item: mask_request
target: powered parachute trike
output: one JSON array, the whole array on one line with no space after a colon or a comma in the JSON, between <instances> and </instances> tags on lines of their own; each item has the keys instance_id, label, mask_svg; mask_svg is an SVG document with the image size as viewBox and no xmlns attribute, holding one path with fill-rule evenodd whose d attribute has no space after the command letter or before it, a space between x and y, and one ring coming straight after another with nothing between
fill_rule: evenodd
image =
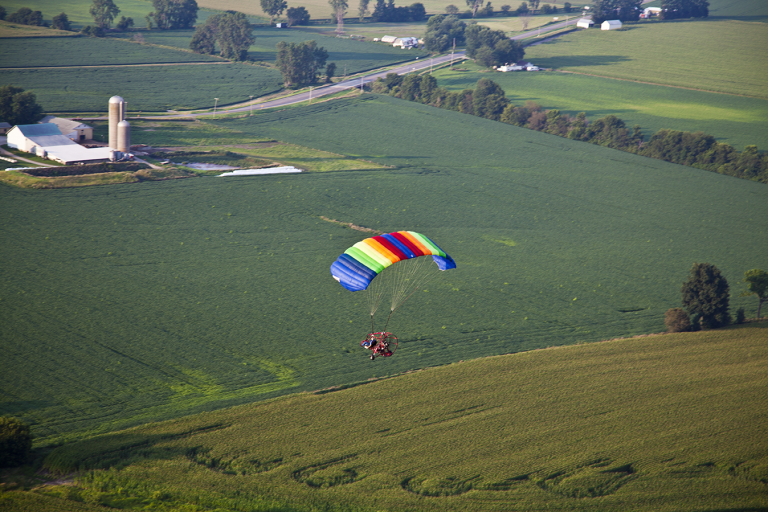
<instances>
[{"instance_id":1,"label":"powered parachute trike","mask_svg":"<svg viewBox=\"0 0 768 512\"><path fill-rule=\"evenodd\" d=\"M388 357L392 355L398 346L397 337L387 330L391 317L412 295L442 271L457 268L454 260L430 239L421 234L410 231L397 231L368 238L358 242L341 254L331 266L331 274L344 288L353 292L365 291L371 318L371 329L360 344L364 348L371 350L370 360L375 360L376 356ZM388 294L390 299L390 309L383 329L377 331L374 327L374 315Z\"/></svg>"}]
</instances>

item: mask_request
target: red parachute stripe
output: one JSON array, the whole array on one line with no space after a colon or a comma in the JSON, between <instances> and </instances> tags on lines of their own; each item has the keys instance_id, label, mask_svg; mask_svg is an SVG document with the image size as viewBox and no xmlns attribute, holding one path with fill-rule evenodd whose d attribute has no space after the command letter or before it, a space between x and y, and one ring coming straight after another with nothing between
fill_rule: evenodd
<instances>
[{"instance_id":1,"label":"red parachute stripe","mask_svg":"<svg viewBox=\"0 0 768 512\"><path fill-rule=\"evenodd\" d=\"M408 259L408 256L406 255L398 248L388 240L381 236L376 236L372 238L377 241L396 256L400 261Z\"/></svg>"}]
</instances>

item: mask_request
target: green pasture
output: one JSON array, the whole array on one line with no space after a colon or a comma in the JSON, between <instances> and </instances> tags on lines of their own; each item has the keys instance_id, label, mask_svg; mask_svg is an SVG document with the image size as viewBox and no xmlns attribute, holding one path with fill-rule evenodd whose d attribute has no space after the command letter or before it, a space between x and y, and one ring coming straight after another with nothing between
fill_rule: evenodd
<instances>
[{"instance_id":1,"label":"green pasture","mask_svg":"<svg viewBox=\"0 0 768 512\"><path fill-rule=\"evenodd\" d=\"M120 432L56 448L46 459L47 466L63 472L82 469L75 488L64 486L39 490L58 511L81 510L74 499L121 508L169 509L263 511L356 510L462 511L557 510L610 511L675 511L763 510L768 504L764 481L768 475L768 450L761 440L768 407L766 379L768 326L765 322L716 331L636 338L472 360L321 394L299 394L265 403L253 404ZM1 498L13 510L36 493L5 493Z\"/></svg>"},{"instance_id":2,"label":"green pasture","mask_svg":"<svg viewBox=\"0 0 768 512\"><path fill-rule=\"evenodd\" d=\"M768 22L768 4L760 0L709 0L709 19L716 19L721 18L736 19L743 21L755 21Z\"/></svg>"},{"instance_id":3,"label":"green pasture","mask_svg":"<svg viewBox=\"0 0 768 512\"><path fill-rule=\"evenodd\" d=\"M90 112L106 114L108 99L114 95L121 95L128 103L128 114L164 111L168 109L179 110L214 107L214 98L219 97L219 106L248 101L249 95L260 96L282 90L282 78L278 70L270 68L230 63L199 64L184 65L48 69L23 69L2 71L2 81L34 92L46 112Z\"/></svg>"},{"instance_id":4,"label":"green pasture","mask_svg":"<svg viewBox=\"0 0 768 512\"><path fill-rule=\"evenodd\" d=\"M52 29L47 27L22 25L0 20L0 52L5 51L5 46L14 44L13 40L9 41L4 39L9 38L50 37L62 37L67 36L72 37L76 37L76 33L65 31Z\"/></svg>"},{"instance_id":5,"label":"green pasture","mask_svg":"<svg viewBox=\"0 0 768 512\"><path fill-rule=\"evenodd\" d=\"M526 48L526 58L535 61L539 66L587 74L754 97L768 100L768 55L764 50L768 42L768 32L764 23L718 19L698 21L653 22L628 25L625 30L615 31L585 30L574 32L536 46Z\"/></svg>"},{"instance_id":6,"label":"green pasture","mask_svg":"<svg viewBox=\"0 0 768 512\"><path fill-rule=\"evenodd\" d=\"M585 112L591 121L611 114L620 117L630 128L639 123L647 139L661 128L694 132L701 131L713 135L721 142L728 143L740 151L747 145L753 144L764 150L768 149L768 100L684 89L569 73L545 72L490 73L469 61L464 61L459 70L444 68L434 73L439 85L455 91L474 87L479 79L488 78L499 84L505 91L511 103L522 106L526 101L534 101L546 109L556 109L572 115Z\"/></svg>"},{"instance_id":7,"label":"green pasture","mask_svg":"<svg viewBox=\"0 0 768 512\"><path fill-rule=\"evenodd\" d=\"M662 331L664 311L680 304L680 286L694 261L716 263L732 285L732 308L746 307L748 317L756 315L756 300L740 296L744 271L766 267L768 191L765 185L680 166L384 96L368 96L213 122L246 140L276 140L390 166L394 168L238 178L202 178L39 192L0 186L0 260L0 309L2 362L0 411L31 422L39 446L156 420L478 357ZM459 263L412 298L395 316L389 327L403 341L395 357L372 363L358 343L370 327L364 297L342 289L330 276L329 266L341 252L367 235L324 220L320 216L384 231L408 229L427 234Z\"/></svg>"}]
</instances>

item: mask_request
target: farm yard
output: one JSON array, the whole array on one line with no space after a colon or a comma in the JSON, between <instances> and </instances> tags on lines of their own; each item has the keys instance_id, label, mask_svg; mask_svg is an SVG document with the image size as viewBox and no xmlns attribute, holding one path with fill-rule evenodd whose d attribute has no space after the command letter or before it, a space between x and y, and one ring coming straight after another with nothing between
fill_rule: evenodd
<instances>
[{"instance_id":1,"label":"farm yard","mask_svg":"<svg viewBox=\"0 0 768 512\"><path fill-rule=\"evenodd\" d=\"M307 104L198 118L164 119L157 114L238 104L282 90L284 80L274 66L276 42L318 40L343 76L429 54L325 35L332 23L285 30L256 26L248 64L188 52L192 30L113 33L105 39L64 36L0 22L0 82L33 90L45 111L100 115L114 93L128 99L132 138L157 168L121 173L47 177L0 171L0 354L0 416L13 416L31 425L35 448L27 466L0 469L0 509L16 512L62 512L142 509L193 512L318 512L571 510L708 511L765 509L768 455L761 431L766 415L766 321L664 336L666 311L681 306L680 288L694 262L715 263L730 283L730 316L756 317L758 300L745 294L744 272L768 265L768 189L765 184L639 156L384 95L351 91ZM704 131L741 150L748 145L767 146L763 2L711 0L709 20L640 23L620 32L581 31L526 50L526 59L563 72L494 73L470 63L434 73L439 85L458 91L491 77L518 106L529 100L566 113L587 112L590 121L612 113L649 134L660 128ZM371 361L359 342L371 328L365 296L342 289L328 270L337 255L372 233L407 229L426 234L458 263L415 293L386 327L401 340L395 356ZM247 167L294 164L302 173L218 178L218 171L190 173L192 162ZM76 24L91 24L87 0L30 0L47 18L65 9ZM379 35L422 25L358 23L351 4L346 34ZM199 5L263 15L258 2L198 0ZM153 4L147 0L115 0L139 24ZM740 76L707 73L719 58L748 69ZM310 0L314 20L330 15L326 0ZM477 20L513 31L517 17ZM96 140L107 140L107 121L92 120ZM49 190L21 189L23 180L42 186L93 185ZM427 1L427 12L443 12L448 2ZM23 44L30 49L26 59L13 50ZM197 22L219 11L204 9ZM9 13L23 4L3 2Z\"/></svg>"}]
</instances>

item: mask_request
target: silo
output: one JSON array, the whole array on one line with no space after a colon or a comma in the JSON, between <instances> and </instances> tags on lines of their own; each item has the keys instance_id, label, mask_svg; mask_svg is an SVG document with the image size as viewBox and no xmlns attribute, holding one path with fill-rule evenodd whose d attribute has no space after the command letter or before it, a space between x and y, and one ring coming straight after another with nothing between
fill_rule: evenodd
<instances>
[{"instance_id":1,"label":"silo","mask_svg":"<svg viewBox=\"0 0 768 512\"><path fill-rule=\"evenodd\" d=\"M131 140L130 135L130 122L123 120L117 124L117 150L124 153L129 153L130 151Z\"/></svg>"},{"instance_id":2,"label":"silo","mask_svg":"<svg viewBox=\"0 0 768 512\"><path fill-rule=\"evenodd\" d=\"M112 149L118 149L118 124L124 119L125 113L125 102L123 98L119 96L113 96L109 101L109 147Z\"/></svg>"}]
</instances>

